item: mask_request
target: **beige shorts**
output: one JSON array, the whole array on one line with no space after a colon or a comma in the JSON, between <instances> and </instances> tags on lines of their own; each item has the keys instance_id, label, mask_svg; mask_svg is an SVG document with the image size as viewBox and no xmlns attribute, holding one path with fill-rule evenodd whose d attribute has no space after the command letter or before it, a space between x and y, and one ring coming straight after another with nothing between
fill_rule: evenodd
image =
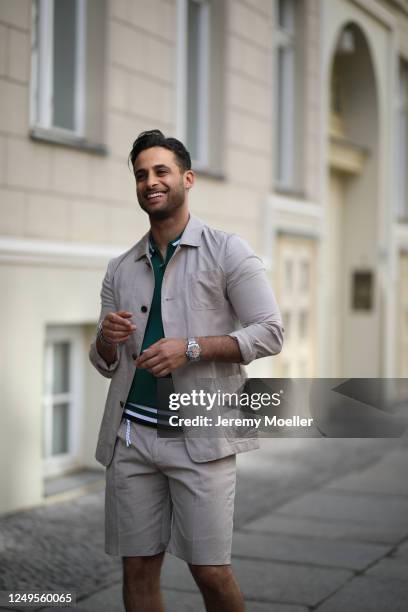
<instances>
[{"instance_id":1,"label":"beige shorts","mask_svg":"<svg viewBox=\"0 0 408 612\"><path fill-rule=\"evenodd\" d=\"M124 419L118 432L113 459L106 471L105 526L106 552L111 555L130 556L145 556L154 555L165 550L191 564L204 565L221 565L230 563L236 474L236 455L204 463L195 463L190 459L182 436L171 438L159 438L156 429L131 422L130 446L126 446L125 435L126 423Z\"/></svg>"}]
</instances>

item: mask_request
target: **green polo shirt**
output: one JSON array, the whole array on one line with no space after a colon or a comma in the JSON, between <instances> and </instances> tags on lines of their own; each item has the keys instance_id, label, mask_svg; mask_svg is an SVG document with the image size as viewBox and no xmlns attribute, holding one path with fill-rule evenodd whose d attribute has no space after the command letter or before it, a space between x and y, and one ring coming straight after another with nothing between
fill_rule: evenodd
<instances>
[{"instance_id":1,"label":"green polo shirt","mask_svg":"<svg viewBox=\"0 0 408 612\"><path fill-rule=\"evenodd\" d=\"M149 246L150 260L153 268L155 280L155 284L153 297L142 345L141 352L162 338L164 338L164 333L161 309L161 291L164 273L168 264L178 245L182 234L168 243L164 261L159 249L154 243L152 235L150 233ZM136 369L127 401L135 404L139 404L150 407L157 407L157 378L145 369Z\"/></svg>"}]
</instances>

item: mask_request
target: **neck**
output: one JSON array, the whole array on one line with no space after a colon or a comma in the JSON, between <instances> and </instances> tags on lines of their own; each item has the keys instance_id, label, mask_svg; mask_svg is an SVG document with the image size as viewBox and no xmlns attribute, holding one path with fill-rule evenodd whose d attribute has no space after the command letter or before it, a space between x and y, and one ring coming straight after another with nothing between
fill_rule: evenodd
<instances>
[{"instance_id":1,"label":"neck","mask_svg":"<svg viewBox=\"0 0 408 612\"><path fill-rule=\"evenodd\" d=\"M175 239L184 229L189 219L189 213L188 209L183 207L183 208L179 213L169 218L156 220L150 219L151 230L155 244L159 247L160 250L166 249L167 246L170 241Z\"/></svg>"}]
</instances>

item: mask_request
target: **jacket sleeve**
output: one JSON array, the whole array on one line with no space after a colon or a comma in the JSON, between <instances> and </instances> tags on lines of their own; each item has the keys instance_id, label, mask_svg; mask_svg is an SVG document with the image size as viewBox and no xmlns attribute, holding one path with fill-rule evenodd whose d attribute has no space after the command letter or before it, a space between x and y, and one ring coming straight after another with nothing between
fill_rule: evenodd
<instances>
[{"instance_id":1,"label":"jacket sleeve","mask_svg":"<svg viewBox=\"0 0 408 612\"><path fill-rule=\"evenodd\" d=\"M226 286L228 298L243 328L232 332L228 335L235 338L238 342L243 359L243 364L247 365L255 359L277 354L281 351L283 343L283 331L282 320L274 294L266 275L265 268L262 262L243 239L234 234L229 237L226 248L225 261Z\"/></svg>"},{"instance_id":2,"label":"jacket sleeve","mask_svg":"<svg viewBox=\"0 0 408 612\"><path fill-rule=\"evenodd\" d=\"M104 277L100 294L101 298L101 309L98 324L104 319L107 313L112 312L116 312L118 309L115 300L113 288L113 268L114 260L111 260L108 265L107 270ZM103 358L98 352L96 346L96 334L95 337L91 344L89 354L90 361L101 374L107 378L111 378L119 365L120 353L118 349L117 350L114 362L108 365Z\"/></svg>"}]
</instances>

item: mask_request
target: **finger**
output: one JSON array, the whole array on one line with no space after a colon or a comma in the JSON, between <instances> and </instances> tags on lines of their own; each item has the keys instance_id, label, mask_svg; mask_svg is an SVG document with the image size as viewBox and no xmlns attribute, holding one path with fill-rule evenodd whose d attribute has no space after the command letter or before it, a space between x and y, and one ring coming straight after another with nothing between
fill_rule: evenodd
<instances>
[{"instance_id":1,"label":"finger","mask_svg":"<svg viewBox=\"0 0 408 612\"><path fill-rule=\"evenodd\" d=\"M162 364L156 364L155 366L148 368L148 370L151 374L155 376L159 376L161 372L165 371L168 368L163 366Z\"/></svg>"},{"instance_id":2,"label":"finger","mask_svg":"<svg viewBox=\"0 0 408 612\"><path fill-rule=\"evenodd\" d=\"M158 367L160 368L154 368L151 370L149 371L156 377L163 377L170 373L171 370L168 368L163 368L165 369Z\"/></svg>"},{"instance_id":3,"label":"finger","mask_svg":"<svg viewBox=\"0 0 408 612\"><path fill-rule=\"evenodd\" d=\"M113 323L126 326L130 326L132 325L131 318L133 316L131 312L126 314L130 316L123 317L120 313L124 313L126 311L119 311L119 313L110 312L105 319Z\"/></svg>"},{"instance_id":4,"label":"finger","mask_svg":"<svg viewBox=\"0 0 408 612\"><path fill-rule=\"evenodd\" d=\"M121 323L114 323L110 321L107 321L103 326L103 330L105 331L116 332L129 333L135 330L137 326L131 325L129 325Z\"/></svg>"},{"instance_id":5,"label":"finger","mask_svg":"<svg viewBox=\"0 0 408 612\"><path fill-rule=\"evenodd\" d=\"M131 335L127 333L125 334L113 333L109 333L111 334L104 334L104 336L108 342L110 342L114 344L116 343L120 343L126 341L130 336Z\"/></svg>"},{"instance_id":6,"label":"finger","mask_svg":"<svg viewBox=\"0 0 408 612\"><path fill-rule=\"evenodd\" d=\"M124 318L129 318L133 316L133 313L132 313L128 311L121 310L116 312L117 315Z\"/></svg>"},{"instance_id":7,"label":"finger","mask_svg":"<svg viewBox=\"0 0 408 612\"><path fill-rule=\"evenodd\" d=\"M142 362L140 362L140 357L137 363L137 366L146 369L148 369L159 366L162 362L162 358L161 357L156 355L146 360L146 359Z\"/></svg>"},{"instance_id":8,"label":"finger","mask_svg":"<svg viewBox=\"0 0 408 612\"><path fill-rule=\"evenodd\" d=\"M149 347L149 349L144 350L141 354L138 359L138 363L139 365L143 365L147 360L157 356L157 355L156 351L152 350L152 347Z\"/></svg>"},{"instance_id":9,"label":"finger","mask_svg":"<svg viewBox=\"0 0 408 612\"><path fill-rule=\"evenodd\" d=\"M115 315L114 317L109 315L109 318L105 319L103 326L107 329L115 330L130 331L134 331L137 327L129 320L123 319ZM115 313L110 313L112 315Z\"/></svg>"},{"instance_id":10,"label":"finger","mask_svg":"<svg viewBox=\"0 0 408 612\"><path fill-rule=\"evenodd\" d=\"M150 345L147 350L150 352L152 351L156 353L161 347L161 346L164 342L168 342L168 339L164 338L161 338L161 339Z\"/></svg>"},{"instance_id":11,"label":"finger","mask_svg":"<svg viewBox=\"0 0 408 612\"><path fill-rule=\"evenodd\" d=\"M116 340L114 341L122 341L127 339L130 338L131 334L127 333L115 332L114 333L110 335Z\"/></svg>"}]
</instances>

